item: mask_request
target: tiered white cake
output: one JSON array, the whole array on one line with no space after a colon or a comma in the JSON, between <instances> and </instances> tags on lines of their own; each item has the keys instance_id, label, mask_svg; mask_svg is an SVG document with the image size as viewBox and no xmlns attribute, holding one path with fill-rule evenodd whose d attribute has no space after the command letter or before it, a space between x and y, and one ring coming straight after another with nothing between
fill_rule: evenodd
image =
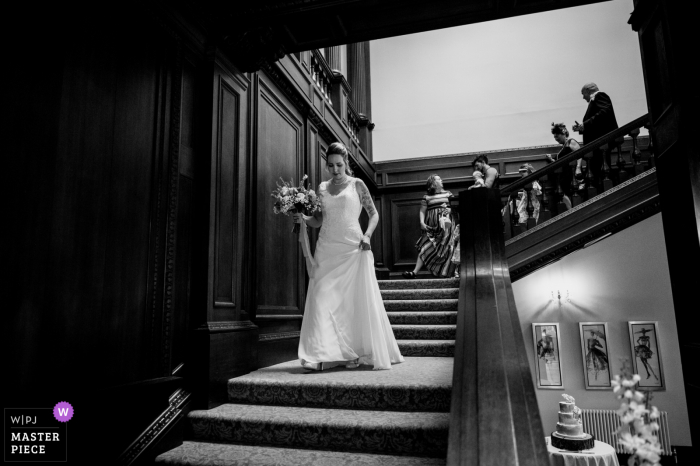
<instances>
[{"instance_id":1,"label":"tiered white cake","mask_svg":"<svg viewBox=\"0 0 700 466\"><path fill-rule=\"evenodd\" d=\"M580 409L576 407L574 402L566 401L562 402L559 402L559 414L558 412L559 421L557 425L556 433L562 436L572 438L581 438L584 436L582 424L580 417Z\"/></svg>"},{"instance_id":2,"label":"tiered white cake","mask_svg":"<svg viewBox=\"0 0 700 466\"><path fill-rule=\"evenodd\" d=\"M580 410L575 404L575 399L568 395L564 394L565 402L559 402L559 421L557 424L556 431L552 433L551 440L554 447L570 450L581 450L593 448L594 444L594 439L590 434L584 433L581 419Z\"/></svg>"}]
</instances>

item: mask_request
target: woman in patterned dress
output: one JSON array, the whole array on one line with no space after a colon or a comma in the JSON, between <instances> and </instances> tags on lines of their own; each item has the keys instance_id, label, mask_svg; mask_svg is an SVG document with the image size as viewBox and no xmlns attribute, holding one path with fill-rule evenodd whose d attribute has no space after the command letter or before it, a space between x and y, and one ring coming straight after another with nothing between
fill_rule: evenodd
<instances>
[{"instance_id":1,"label":"woman in patterned dress","mask_svg":"<svg viewBox=\"0 0 700 466\"><path fill-rule=\"evenodd\" d=\"M454 238L456 223L452 215L449 202L449 198L453 196L451 192L444 190L441 178L436 173L428 178L426 185L427 194L423 198L419 215L421 228L423 232L415 246L418 251L418 257L416 265L413 271L403 273L404 278L415 278L417 273L424 266L437 277L447 278L455 275L457 264L451 261L455 246Z\"/></svg>"}]
</instances>

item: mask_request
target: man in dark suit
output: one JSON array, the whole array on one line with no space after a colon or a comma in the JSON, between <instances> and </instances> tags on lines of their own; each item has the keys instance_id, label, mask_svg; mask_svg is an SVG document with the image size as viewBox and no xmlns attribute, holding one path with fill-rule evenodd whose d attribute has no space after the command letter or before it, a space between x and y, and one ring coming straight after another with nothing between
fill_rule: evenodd
<instances>
[{"instance_id":1,"label":"man in dark suit","mask_svg":"<svg viewBox=\"0 0 700 466\"><path fill-rule=\"evenodd\" d=\"M606 93L600 91L595 83L589 83L584 85L581 91L583 97L589 104L582 123L577 122L572 126L573 130L582 134L584 145L589 143L606 134L618 128L611 99ZM604 153L598 148L592 152L590 163L590 167L598 192L601 192L601 176Z\"/></svg>"}]
</instances>

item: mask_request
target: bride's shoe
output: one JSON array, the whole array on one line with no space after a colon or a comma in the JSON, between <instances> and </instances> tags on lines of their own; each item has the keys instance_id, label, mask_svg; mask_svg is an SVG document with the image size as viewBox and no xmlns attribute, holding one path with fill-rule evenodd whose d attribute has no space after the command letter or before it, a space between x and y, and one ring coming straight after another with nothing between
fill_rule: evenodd
<instances>
[{"instance_id":1,"label":"bride's shoe","mask_svg":"<svg viewBox=\"0 0 700 466\"><path fill-rule=\"evenodd\" d=\"M324 369L324 364L323 362L315 363L309 362L303 359L301 361L302 368L303 367L306 369L317 371L323 371Z\"/></svg>"},{"instance_id":2,"label":"bride's shoe","mask_svg":"<svg viewBox=\"0 0 700 466\"><path fill-rule=\"evenodd\" d=\"M356 359L351 361L346 362L346 363L345 367L348 369L354 369L359 367L359 358Z\"/></svg>"}]
</instances>

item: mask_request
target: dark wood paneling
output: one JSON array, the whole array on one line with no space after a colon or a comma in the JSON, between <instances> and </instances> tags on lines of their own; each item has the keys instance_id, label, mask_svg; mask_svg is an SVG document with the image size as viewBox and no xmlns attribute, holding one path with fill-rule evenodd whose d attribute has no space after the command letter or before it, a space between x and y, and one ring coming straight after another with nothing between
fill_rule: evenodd
<instances>
[{"instance_id":1,"label":"dark wood paneling","mask_svg":"<svg viewBox=\"0 0 700 466\"><path fill-rule=\"evenodd\" d=\"M397 200L392 200L390 205L392 225L393 260L393 265L397 266L415 264L417 252L415 248L415 243L421 235L419 214L420 210L422 196L407 199Z\"/></svg>"},{"instance_id":2,"label":"dark wood paneling","mask_svg":"<svg viewBox=\"0 0 700 466\"><path fill-rule=\"evenodd\" d=\"M280 310L301 314L303 300L304 273L296 235L291 234L292 224L291 218L274 214L271 205L270 194L281 177L286 180L293 179L296 184L301 178L304 165L304 128L303 121L299 113L275 87L261 76L260 81L258 103L257 164L257 186L256 190L257 208L256 229L259 240L256 259L257 315L270 314L278 314Z\"/></svg>"},{"instance_id":3,"label":"dark wood paneling","mask_svg":"<svg viewBox=\"0 0 700 466\"><path fill-rule=\"evenodd\" d=\"M219 107L220 120L218 153L217 220L216 240L217 256L215 283L215 306L235 306L234 286L238 278L235 270L237 251L235 247L236 220L235 207L238 196L239 188L236 178L236 174L239 158L237 141L239 136L239 129L241 124L239 119L240 97L226 82L220 82Z\"/></svg>"},{"instance_id":4,"label":"dark wood paneling","mask_svg":"<svg viewBox=\"0 0 700 466\"><path fill-rule=\"evenodd\" d=\"M211 280L209 291L212 301L208 321L226 321L247 319L242 301L243 264L246 236L245 220L247 213L246 200L249 187L248 172L248 151L249 85L247 78L228 66L224 60L217 56L212 79L213 90L212 127L212 143L210 164L207 168L209 172L209 206L214 216L209 221L214 243L210 245L209 254L213 259L210 265Z\"/></svg>"},{"instance_id":5,"label":"dark wood paneling","mask_svg":"<svg viewBox=\"0 0 700 466\"><path fill-rule=\"evenodd\" d=\"M384 267L384 251L383 230L383 217L382 198L378 196L375 196L374 201L375 207L379 216L379 221L371 238L371 246L373 251L375 262L375 266L380 267Z\"/></svg>"},{"instance_id":6,"label":"dark wood paneling","mask_svg":"<svg viewBox=\"0 0 700 466\"><path fill-rule=\"evenodd\" d=\"M92 441L100 405L107 388L170 375L175 328L180 332L187 313L187 298L175 293L175 282L187 289L187 263L178 268L178 260L188 257L186 231L190 224L191 204L177 202L190 196L192 186L180 185L179 161L181 48L172 32L146 13L130 16L115 12L95 27L95 21L72 21L69 15L52 17L51 24L25 24L22 34L40 42L46 57L39 61L26 52L40 49L25 43L7 58L12 64L7 85L14 95L1 101L4 112L3 126L11 135L5 148L12 157L7 185L12 194L9 231L13 253L2 260L13 272L11 300L7 313L5 347L6 376L13 393L7 403L28 407L46 407L57 398L66 399L85 416L72 427L74 434L72 453L74 460L89 452L88 439ZM110 423L101 432L100 448L107 460L112 457L118 442L139 433L152 421L139 416ZM185 346L178 342L178 363L184 359ZM144 403L155 402L145 391L140 396ZM178 249L177 236L181 235L182 250ZM46 380L55 388L46 392ZM111 433L119 428L120 440ZM62 31L52 29L59 23Z\"/></svg>"},{"instance_id":7,"label":"dark wood paneling","mask_svg":"<svg viewBox=\"0 0 700 466\"><path fill-rule=\"evenodd\" d=\"M392 172L386 173L387 182L387 186L410 182L424 182L428 179L430 175L435 174L439 170L440 177L444 180L456 179L470 177L472 173L472 166L465 163L458 166L433 168Z\"/></svg>"}]
</instances>

